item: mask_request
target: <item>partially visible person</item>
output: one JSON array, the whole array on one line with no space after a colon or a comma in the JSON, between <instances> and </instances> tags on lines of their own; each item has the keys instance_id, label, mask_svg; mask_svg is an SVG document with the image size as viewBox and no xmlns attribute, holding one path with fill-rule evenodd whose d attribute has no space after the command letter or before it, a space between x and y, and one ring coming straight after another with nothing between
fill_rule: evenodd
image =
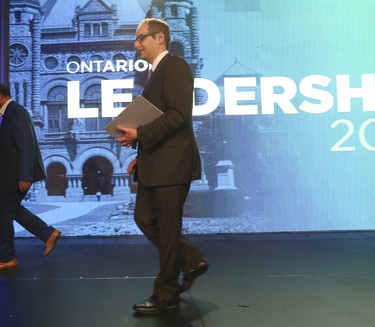
<instances>
[{"instance_id":1,"label":"partially visible person","mask_svg":"<svg viewBox=\"0 0 375 327\"><path fill-rule=\"evenodd\" d=\"M191 180L201 179L201 164L198 150L193 131L192 118L194 79L188 63L182 58L171 55L168 51L170 43L170 30L166 22L152 17L141 22L136 30L135 46L142 58L152 64L152 72L143 92L143 96L161 110L164 114L150 123L136 129L117 126L125 135L117 140L126 147L138 144L137 158L129 164L127 172L134 174L138 183L135 211L135 221L143 233L158 248L160 269L155 281L152 296L140 303L135 304L133 308L137 314L152 315L179 308L180 294L189 290L196 279L207 271L208 265L201 251L182 236L182 225L183 207L189 192ZM180 271L183 276L181 286L179 282Z\"/></svg>"},{"instance_id":2,"label":"partially visible person","mask_svg":"<svg viewBox=\"0 0 375 327\"><path fill-rule=\"evenodd\" d=\"M46 246L43 256L47 256L54 248L58 239L62 235L60 231L48 225L42 220L24 207L21 203L33 183L45 179L45 171L37 139L35 133L33 122L27 110L11 98L9 87L0 82L0 270L16 268L18 265L15 248L13 220L17 222L24 228L44 242Z\"/></svg>"},{"instance_id":3,"label":"partially visible person","mask_svg":"<svg viewBox=\"0 0 375 327\"><path fill-rule=\"evenodd\" d=\"M99 191L96 192L97 201L100 202L100 200L102 193Z\"/></svg>"}]
</instances>

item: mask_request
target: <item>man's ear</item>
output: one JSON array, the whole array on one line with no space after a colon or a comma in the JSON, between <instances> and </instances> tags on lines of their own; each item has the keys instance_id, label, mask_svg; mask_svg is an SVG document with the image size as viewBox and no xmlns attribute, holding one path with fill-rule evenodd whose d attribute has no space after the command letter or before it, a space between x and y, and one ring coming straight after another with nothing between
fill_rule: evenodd
<instances>
[{"instance_id":1,"label":"man's ear","mask_svg":"<svg viewBox=\"0 0 375 327\"><path fill-rule=\"evenodd\" d=\"M157 35L158 39L158 44L160 45L164 43L165 43L165 36L163 32L159 32Z\"/></svg>"}]
</instances>

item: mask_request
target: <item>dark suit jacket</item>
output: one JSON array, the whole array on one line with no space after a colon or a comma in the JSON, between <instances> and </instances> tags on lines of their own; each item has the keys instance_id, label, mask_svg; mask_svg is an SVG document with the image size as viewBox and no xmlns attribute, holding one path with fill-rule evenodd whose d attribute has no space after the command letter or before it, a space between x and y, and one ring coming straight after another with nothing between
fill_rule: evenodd
<instances>
[{"instance_id":1,"label":"dark suit jacket","mask_svg":"<svg viewBox=\"0 0 375 327\"><path fill-rule=\"evenodd\" d=\"M143 96L165 113L165 114L148 124L138 127L138 142L137 173L138 179L144 186L163 186L189 183L193 180L201 178L201 166L198 148L195 139L192 124L192 115L194 80L189 66L183 58L167 54L158 65L151 79L143 91Z\"/></svg>"},{"instance_id":2,"label":"dark suit jacket","mask_svg":"<svg viewBox=\"0 0 375 327\"><path fill-rule=\"evenodd\" d=\"M32 183L41 180L45 178L45 172L43 163L32 120L26 109L14 101L10 101L3 117L2 124L0 128L0 192L11 192L17 190L19 181L28 181Z\"/></svg>"}]
</instances>

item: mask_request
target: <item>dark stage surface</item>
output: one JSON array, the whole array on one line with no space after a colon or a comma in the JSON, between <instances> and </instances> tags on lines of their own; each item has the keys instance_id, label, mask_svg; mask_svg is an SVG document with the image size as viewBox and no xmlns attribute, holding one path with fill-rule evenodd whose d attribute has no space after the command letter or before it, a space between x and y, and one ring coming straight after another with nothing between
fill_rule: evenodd
<instances>
[{"instance_id":1,"label":"dark stage surface","mask_svg":"<svg viewBox=\"0 0 375 327\"><path fill-rule=\"evenodd\" d=\"M210 264L210 270L197 280L190 292L182 294L181 310L155 317L133 317L132 304L145 300L151 294L153 279L158 269L156 251L144 238L138 236L110 238L61 238L51 256L43 258L44 245L34 238L16 239L19 268L14 270L0 271L0 327L121 327L125 326L150 327L185 327L189 326L226 327L375 327L375 232L354 232L349 233L259 234L190 236L191 240L203 250Z\"/></svg>"}]
</instances>

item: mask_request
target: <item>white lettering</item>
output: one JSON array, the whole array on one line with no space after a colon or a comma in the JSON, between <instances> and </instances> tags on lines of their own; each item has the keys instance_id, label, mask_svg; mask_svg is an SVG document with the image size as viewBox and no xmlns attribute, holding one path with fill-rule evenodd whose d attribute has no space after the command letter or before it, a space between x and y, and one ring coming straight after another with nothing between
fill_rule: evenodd
<instances>
[{"instance_id":1,"label":"white lettering","mask_svg":"<svg viewBox=\"0 0 375 327\"><path fill-rule=\"evenodd\" d=\"M151 66L151 64L148 64L148 62L144 60L138 60L136 61L134 66L136 71L141 72L148 70Z\"/></svg>"},{"instance_id":2,"label":"white lettering","mask_svg":"<svg viewBox=\"0 0 375 327\"><path fill-rule=\"evenodd\" d=\"M67 84L67 95L68 99L67 106L67 114L68 118L94 118L98 117L98 108L80 108L80 85L79 81L69 81Z\"/></svg>"},{"instance_id":3,"label":"white lettering","mask_svg":"<svg viewBox=\"0 0 375 327\"><path fill-rule=\"evenodd\" d=\"M114 72L116 71L113 65L112 61L106 61L105 66L104 64L103 72L105 72L109 71Z\"/></svg>"},{"instance_id":4,"label":"white lettering","mask_svg":"<svg viewBox=\"0 0 375 327\"><path fill-rule=\"evenodd\" d=\"M362 123L359 130L359 136L361 143L364 147L366 149L370 151L375 151L375 146L369 144L366 137L366 132L368 125L375 123L375 119L373 118L371 118Z\"/></svg>"},{"instance_id":5,"label":"white lettering","mask_svg":"<svg viewBox=\"0 0 375 327\"><path fill-rule=\"evenodd\" d=\"M362 98L363 106L363 111L368 112L375 111L375 74L361 74L362 88L350 88L350 80L349 75L336 75L337 95L337 102L338 112L350 112L351 108L351 98Z\"/></svg>"},{"instance_id":6,"label":"white lettering","mask_svg":"<svg viewBox=\"0 0 375 327\"><path fill-rule=\"evenodd\" d=\"M117 60L116 63L116 71L120 71L127 72L127 71L126 67L128 62L125 60Z\"/></svg>"},{"instance_id":7,"label":"white lettering","mask_svg":"<svg viewBox=\"0 0 375 327\"><path fill-rule=\"evenodd\" d=\"M255 101L256 97L255 91L244 91L238 92L238 88L249 87L255 87L257 82L255 77L245 77L243 78L224 78L225 109L226 115L254 115L258 114L258 105L254 104L245 104L239 105L237 101Z\"/></svg>"},{"instance_id":8,"label":"white lettering","mask_svg":"<svg viewBox=\"0 0 375 327\"><path fill-rule=\"evenodd\" d=\"M122 80L103 80L101 85L102 99L102 117L114 117L118 115L124 108L122 106L118 107L113 106L114 103L130 103L132 100L132 95L131 91L128 93L114 93L113 91L116 89L133 89L134 85L134 80L130 79L126 79Z\"/></svg>"},{"instance_id":9,"label":"white lettering","mask_svg":"<svg viewBox=\"0 0 375 327\"><path fill-rule=\"evenodd\" d=\"M297 114L298 112L292 103L291 100L295 97L297 89L295 82L291 79L287 77L261 77L261 92L262 114L275 114L275 104L278 104L285 114ZM273 89L277 87L279 93L275 93Z\"/></svg>"},{"instance_id":10,"label":"white lettering","mask_svg":"<svg viewBox=\"0 0 375 327\"><path fill-rule=\"evenodd\" d=\"M295 82L287 77L261 77L259 85L256 77L240 77L224 78L223 95L217 85L210 80L202 78L194 78L194 97L200 88L208 96L198 99L206 103L193 104L193 116L199 116L208 115L214 111L224 102L223 108L226 115L266 115L275 114L276 106L285 114L298 114L299 110L311 114L324 114L334 107L335 99L334 95L326 89L333 79L322 75L310 75L302 79L299 84L299 93L297 98L297 87ZM349 75L336 75L337 95L337 112L351 112L351 103L352 98L361 98L363 102L362 112L375 112L375 74L364 74L360 76L363 85L359 88L350 88L350 82ZM102 117L113 117L118 115L125 103L131 102L134 79L102 80ZM87 118L98 117L98 108L80 108L80 86L78 81L70 81L67 86L68 90L68 118ZM76 73L80 69L93 70L93 64L71 62L66 66L71 73ZM131 63L124 61L117 61L116 66L106 63L103 69L107 71L120 70L126 71L126 65ZM147 62L138 59L131 68L146 70L149 66ZM297 110L292 101L297 102L300 96L304 97ZM95 69L100 69L98 60ZM119 93L125 89L130 91Z\"/></svg>"},{"instance_id":11,"label":"white lettering","mask_svg":"<svg viewBox=\"0 0 375 327\"><path fill-rule=\"evenodd\" d=\"M101 72L101 63L103 63L103 61L97 60L96 60L91 63L96 64L96 72Z\"/></svg>"},{"instance_id":12,"label":"white lettering","mask_svg":"<svg viewBox=\"0 0 375 327\"><path fill-rule=\"evenodd\" d=\"M199 78L195 78L194 83L194 88L196 89L200 88L205 90L208 94L206 103L199 105L193 104L193 115L195 116L206 115L212 112L219 106L220 102L220 91L216 84L211 81L207 79Z\"/></svg>"},{"instance_id":13,"label":"white lettering","mask_svg":"<svg viewBox=\"0 0 375 327\"><path fill-rule=\"evenodd\" d=\"M71 63L70 61L67 65L67 70L70 74L74 74L78 72L80 67L78 63L73 61ZM75 66L75 70L73 70L72 71L71 66Z\"/></svg>"},{"instance_id":14,"label":"white lettering","mask_svg":"<svg viewBox=\"0 0 375 327\"><path fill-rule=\"evenodd\" d=\"M314 103L304 100L299 107L303 111L308 113L317 114L324 113L328 111L333 107L334 103L334 98L331 93L325 90L314 88L314 85L320 85L326 87L331 83L331 79L325 76L319 75L311 75L306 77L300 82L299 89L302 95L315 100L320 101L320 103Z\"/></svg>"},{"instance_id":15,"label":"white lettering","mask_svg":"<svg viewBox=\"0 0 375 327\"><path fill-rule=\"evenodd\" d=\"M104 72L110 71L111 72L119 72L121 71L126 72L130 71L131 72L135 70L141 72L145 71L151 67L146 60L140 59L136 61L130 60L129 61L123 60L116 60L115 65L111 60L106 61L96 60L97 61L81 62L82 63L72 62L68 63L66 67L68 73L73 74L79 72L83 73ZM128 69L126 68L128 65Z\"/></svg>"},{"instance_id":16,"label":"white lettering","mask_svg":"<svg viewBox=\"0 0 375 327\"><path fill-rule=\"evenodd\" d=\"M81 65L81 72L84 73L86 69L88 71L86 72L92 73L93 71L93 62L89 62L88 65L86 62L82 62Z\"/></svg>"}]
</instances>

